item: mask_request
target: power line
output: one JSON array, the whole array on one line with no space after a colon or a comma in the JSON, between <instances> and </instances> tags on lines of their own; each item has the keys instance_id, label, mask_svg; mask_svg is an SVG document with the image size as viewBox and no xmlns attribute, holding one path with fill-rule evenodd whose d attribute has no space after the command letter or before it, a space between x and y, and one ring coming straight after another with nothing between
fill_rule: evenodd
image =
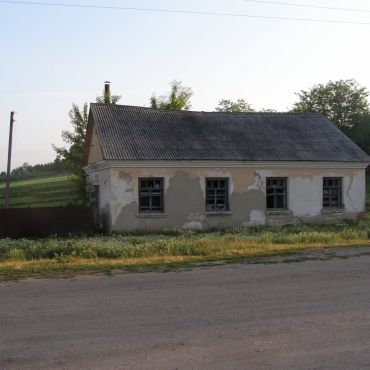
<instances>
[{"instance_id":1,"label":"power line","mask_svg":"<svg viewBox=\"0 0 370 370\"><path fill-rule=\"evenodd\" d=\"M370 22L357 22L353 21L331 20L307 18L286 17L257 15L236 13L205 12L205 11L178 10L172 9L146 8L129 7L109 6L97 5L75 4L58 3L38 2L33 1L33 2L9 0L0 0L0 3L7 4L37 6L59 7L80 8L99 9L123 11L147 12L168 13L179 14L212 16L245 18L268 19L309 22L326 23L346 24L351 25L370 25Z\"/></svg>"},{"instance_id":2,"label":"power line","mask_svg":"<svg viewBox=\"0 0 370 370\"><path fill-rule=\"evenodd\" d=\"M289 6L302 7L313 8L331 10L345 11L356 12L370 13L370 10L361 9L347 8L335 7L323 6L307 4L300 4L296 3L282 2L266 0L245 0L243 1L249 2L260 3L264 4L277 5Z\"/></svg>"}]
</instances>

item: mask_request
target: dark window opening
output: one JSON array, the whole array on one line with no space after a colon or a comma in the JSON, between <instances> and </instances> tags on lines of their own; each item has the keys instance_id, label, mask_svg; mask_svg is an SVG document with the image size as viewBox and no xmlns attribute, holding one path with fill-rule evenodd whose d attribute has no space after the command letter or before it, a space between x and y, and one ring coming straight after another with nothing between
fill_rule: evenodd
<instances>
[{"instance_id":1,"label":"dark window opening","mask_svg":"<svg viewBox=\"0 0 370 370\"><path fill-rule=\"evenodd\" d=\"M139 212L151 212L158 213L163 212L164 207L163 206L163 178L147 178L145 179L139 179Z\"/></svg>"},{"instance_id":2,"label":"dark window opening","mask_svg":"<svg viewBox=\"0 0 370 370\"><path fill-rule=\"evenodd\" d=\"M228 178L207 178L206 181L206 212L229 211L228 190Z\"/></svg>"},{"instance_id":3,"label":"dark window opening","mask_svg":"<svg viewBox=\"0 0 370 370\"><path fill-rule=\"evenodd\" d=\"M324 178L323 181L323 207L328 208L326 207L331 207L335 208L338 207L342 207L342 179L340 178Z\"/></svg>"},{"instance_id":4,"label":"dark window opening","mask_svg":"<svg viewBox=\"0 0 370 370\"><path fill-rule=\"evenodd\" d=\"M266 203L267 209L287 209L287 178L267 178L266 183Z\"/></svg>"}]
</instances>

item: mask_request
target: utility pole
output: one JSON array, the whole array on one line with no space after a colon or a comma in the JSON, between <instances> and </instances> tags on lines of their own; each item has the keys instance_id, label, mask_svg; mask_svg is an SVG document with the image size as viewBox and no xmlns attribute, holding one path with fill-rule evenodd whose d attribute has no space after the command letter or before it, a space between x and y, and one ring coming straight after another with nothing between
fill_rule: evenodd
<instances>
[{"instance_id":1,"label":"utility pole","mask_svg":"<svg viewBox=\"0 0 370 370\"><path fill-rule=\"evenodd\" d=\"M13 129L14 119L14 112L12 111L10 115L10 124L9 139L8 152L7 173L6 183L5 194L4 206L5 208L9 208L10 193L10 176L11 164L12 144Z\"/></svg>"}]
</instances>

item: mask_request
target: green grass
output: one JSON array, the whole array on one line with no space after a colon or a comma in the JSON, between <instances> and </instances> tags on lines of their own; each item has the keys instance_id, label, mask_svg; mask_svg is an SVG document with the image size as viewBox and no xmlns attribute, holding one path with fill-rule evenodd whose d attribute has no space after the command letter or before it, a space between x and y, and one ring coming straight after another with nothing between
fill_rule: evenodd
<instances>
[{"instance_id":1,"label":"green grass","mask_svg":"<svg viewBox=\"0 0 370 370\"><path fill-rule=\"evenodd\" d=\"M177 266L185 266L196 263L222 260L233 261L249 258L259 258L273 255L291 253L307 249L318 249L343 246L363 246L370 245L370 221L365 220L358 223L338 225L304 225L281 227L245 227L226 231L200 232L176 232L140 235L124 234L109 236L99 236L72 238L52 238L32 240L23 239L17 240L4 239L0 241L0 279L34 276L53 276L56 272L65 274L86 272L107 271L112 269L135 270L152 270Z\"/></svg>"},{"instance_id":2,"label":"green grass","mask_svg":"<svg viewBox=\"0 0 370 370\"><path fill-rule=\"evenodd\" d=\"M16 178L13 178L11 184L11 193L10 204L12 208L29 207L43 207L66 206L76 200L76 195L73 190L71 174L67 173L62 173L58 174L52 173L46 173L41 175ZM3 207L5 183L4 179L0 179L0 207Z\"/></svg>"}]
</instances>

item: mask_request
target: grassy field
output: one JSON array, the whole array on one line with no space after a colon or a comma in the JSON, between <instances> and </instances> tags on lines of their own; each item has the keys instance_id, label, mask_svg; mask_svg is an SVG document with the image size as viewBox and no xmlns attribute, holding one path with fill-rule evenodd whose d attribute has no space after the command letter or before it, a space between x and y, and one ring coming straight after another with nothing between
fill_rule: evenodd
<instances>
[{"instance_id":1,"label":"grassy field","mask_svg":"<svg viewBox=\"0 0 370 370\"><path fill-rule=\"evenodd\" d=\"M43 207L66 206L75 200L76 196L73 191L71 178L71 174L67 173L47 173L42 175L21 177L12 179L11 186L11 196L10 205L15 208L26 207ZM4 199L5 179L0 179L0 207L3 206Z\"/></svg>"}]
</instances>

